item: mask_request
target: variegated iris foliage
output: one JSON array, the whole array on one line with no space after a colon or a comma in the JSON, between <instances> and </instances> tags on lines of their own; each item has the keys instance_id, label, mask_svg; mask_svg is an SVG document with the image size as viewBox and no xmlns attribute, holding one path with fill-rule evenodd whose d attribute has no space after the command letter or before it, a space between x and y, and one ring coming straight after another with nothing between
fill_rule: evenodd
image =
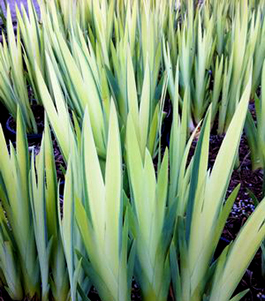
<instances>
[{"instance_id":1,"label":"variegated iris foliage","mask_svg":"<svg viewBox=\"0 0 265 301\"><path fill-rule=\"evenodd\" d=\"M168 75L168 92L173 100L175 84L180 85L181 106L185 97L189 103L189 125L192 130L204 116L209 104L212 103L212 121L218 120L218 131L221 135L226 131L245 86L249 72L253 72L252 97L261 83L261 64L265 56L264 41L265 35L264 16L265 6L263 1L215 1L211 0L201 1L196 5L191 1L128 1L101 0L63 1L57 0L40 2L42 22L38 22L38 17L29 0L29 15L23 10L17 12L18 32L23 45L22 49L19 41L10 43L9 50L0 52L9 58L3 58L1 73L5 79L2 100L14 117L16 109L14 103L19 101L29 131L36 131L30 109L29 101L25 93L28 83L34 92L35 99L39 102L43 102L38 83L37 68L40 72L50 91L52 82L49 76L49 65L52 64L68 106L75 111L76 117L82 117L86 105L88 105L92 123L98 131L99 147L104 154L106 134L105 123L108 118L111 96L118 106L118 114L123 127L132 104L132 98L137 98L140 103L145 74L150 73L150 90L149 127L155 128L158 118L156 109L161 96L165 70ZM22 57L27 71L27 81L18 80L18 64L21 68ZM175 80L175 67L179 60L180 72L178 83ZM11 21L9 19L9 30L10 41L14 40ZM94 121L93 114L97 114L98 118ZM90 90L89 94L85 93L86 88Z\"/></svg>"},{"instance_id":2,"label":"variegated iris foliage","mask_svg":"<svg viewBox=\"0 0 265 301\"><path fill-rule=\"evenodd\" d=\"M240 300L247 291L234 296L234 291L265 236L265 200L259 204L234 241L216 258L215 251L239 188L238 186L226 200L226 192L237 155L240 140L246 117L246 128L254 149L253 157L259 166L264 166L263 111L265 67L261 67L265 57L265 5L263 1L252 0L246 1L204 0L195 5L194 1L122 0L66 0L41 1L41 22L29 0L27 12L17 10L18 28L15 36L9 9L7 13L7 36L0 47L0 97L17 122L17 139L15 145L6 142L2 128L0 128L0 274L1 284L12 299L19 300L25 298L41 300L86 300L91 287L95 287L102 301L131 301L132 280L138 282L144 301L167 301L169 294L176 301L227 300ZM45 110L45 128L39 152L28 151L26 133L36 132L37 127L32 111L28 88ZM213 168L208 167L210 130L217 120L218 132L226 134ZM56 140L67 165L63 195L60 196L53 153L53 136ZM172 121L168 146L162 147L161 140L165 101L171 109ZM257 114L257 126L252 120L248 109L249 101L254 95ZM189 151L194 138L198 141L194 155L190 160ZM258 89L262 82L262 95Z\"/></svg>"},{"instance_id":3,"label":"variegated iris foliage","mask_svg":"<svg viewBox=\"0 0 265 301\"><path fill-rule=\"evenodd\" d=\"M251 105L255 108L256 116L256 121L250 112L248 112L246 124L246 132L251 151L252 166L254 170L261 168L265 166L265 155L264 151L265 143L265 124L263 119L265 107L265 61L263 64L261 91L259 97L256 93L255 98L255 102Z\"/></svg>"},{"instance_id":4,"label":"variegated iris foliage","mask_svg":"<svg viewBox=\"0 0 265 301\"><path fill-rule=\"evenodd\" d=\"M178 59L180 66L180 74L179 83L181 88L180 93L183 100L186 96L190 103L190 126L192 127L198 123L204 115L209 103L212 103L212 122L217 118L218 124L218 134L226 132L238 102L243 92L250 72L253 74L252 89L252 96L256 92L261 80L261 68L265 53L264 48L265 31L264 22L264 1L253 2L249 1L222 1L202 1L201 5L195 8L192 1L187 1L185 6L181 1L175 15L170 15L164 44L164 55L166 68L170 74L169 85L169 91L172 97L174 89L174 67Z\"/></svg>"},{"instance_id":5,"label":"variegated iris foliage","mask_svg":"<svg viewBox=\"0 0 265 301\"><path fill-rule=\"evenodd\" d=\"M11 114L15 119L16 115L17 106L20 106L22 115L27 128L27 132L37 132L37 127L33 113L31 109L31 101L29 98L28 88L27 83L25 77L25 73L23 63L24 63L23 56L20 31L18 31L16 37L14 33L11 16L9 8L7 10L7 40L3 34L3 44L0 45L0 76L1 80L0 91L0 98Z\"/></svg>"},{"instance_id":6,"label":"variegated iris foliage","mask_svg":"<svg viewBox=\"0 0 265 301\"><path fill-rule=\"evenodd\" d=\"M58 195L55 167L50 130L47 122L39 154L28 153L25 129L20 109L18 113L16 150L11 144L7 147L1 128L0 133L1 143L4 147L0 157L1 199L0 265L2 283L13 300L20 300L26 296L43 300L88 300L87 295L93 283L102 300L130 300L132 276L139 283L144 300L167 300L170 284L176 300L230 300L232 294L265 235L264 214L265 200L261 202L240 232L236 240L229 245L218 258L213 259L214 252L238 190L233 191L225 203L225 195L235 160L247 109L251 88L250 77L212 169L208 170L208 154L211 119L211 107L207 113L193 158L188 162L188 152L195 133L186 144L181 137L185 131L186 117L179 118L178 103L175 103L170 148L166 149L156 169L147 145L142 152L141 139L133 118L133 114L129 113L125 136L125 157L122 156L121 137L116 106L111 101L107 138L106 159L104 165L97 149L95 137L87 108L84 115L80 138L75 140L69 151L68 165L62 205ZM130 190L124 189L123 181L128 177ZM233 300L239 300L246 292L236 295Z\"/></svg>"}]
</instances>

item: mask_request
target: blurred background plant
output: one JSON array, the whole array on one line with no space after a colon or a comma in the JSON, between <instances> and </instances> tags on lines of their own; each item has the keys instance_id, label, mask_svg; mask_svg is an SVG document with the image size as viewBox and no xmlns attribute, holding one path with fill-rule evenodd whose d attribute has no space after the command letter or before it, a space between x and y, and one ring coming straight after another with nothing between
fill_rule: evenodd
<instances>
[{"instance_id":1,"label":"blurred background plant","mask_svg":"<svg viewBox=\"0 0 265 301\"><path fill-rule=\"evenodd\" d=\"M7 7L8 5L7 0L5 0L1 2L0 9L0 21L1 35L2 35L6 33L7 22L6 17L6 13Z\"/></svg>"}]
</instances>

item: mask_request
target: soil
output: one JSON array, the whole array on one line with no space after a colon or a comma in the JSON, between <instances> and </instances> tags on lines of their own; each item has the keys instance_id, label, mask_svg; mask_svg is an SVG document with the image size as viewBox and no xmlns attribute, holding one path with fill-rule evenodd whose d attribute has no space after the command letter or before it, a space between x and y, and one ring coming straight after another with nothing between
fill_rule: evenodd
<instances>
[{"instance_id":1,"label":"soil","mask_svg":"<svg viewBox=\"0 0 265 301\"><path fill-rule=\"evenodd\" d=\"M37 125L38 133L41 135L44 129L44 110L43 106L35 104L31 106L32 111L35 118L36 123ZM10 127L13 132L16 132L16 122L12 116L11 116L9 124Z\"/></svg>"}]
</instances>

